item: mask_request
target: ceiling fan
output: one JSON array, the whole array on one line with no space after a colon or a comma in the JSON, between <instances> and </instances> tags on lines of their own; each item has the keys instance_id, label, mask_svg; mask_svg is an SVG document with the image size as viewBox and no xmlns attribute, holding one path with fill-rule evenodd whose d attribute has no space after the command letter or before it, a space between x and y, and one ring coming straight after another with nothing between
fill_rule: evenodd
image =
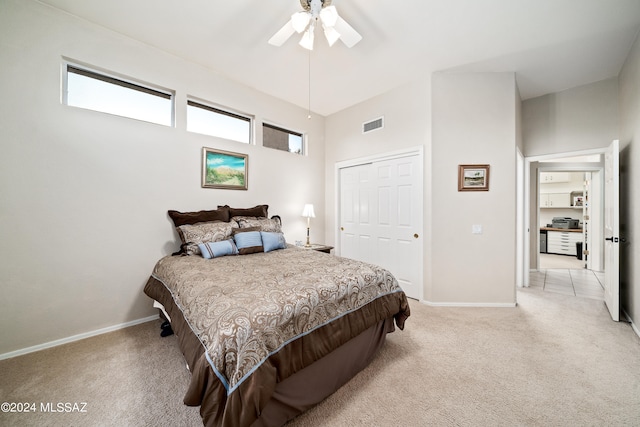
<instances>
[{"instance_id":1,"label":"ceiling fan","mask_svg":"<svg viewBox=\"0 0 640 427\"><path fill-rule=\"evenodd\" d=\"M294 34L294 32L300 33L304 32L299 44L303 47L309 50L313 50L315 28L318 23L322 26L325 36L331 47L339 38L349 48L353 46L361 40L362 36L357 32L343 19L339 16L335 6L331 6L332 0L300 0L300 4L304 10L293 14L290 20L267 42L275 46L280 46Z\"/></svg>"}]
</instances>

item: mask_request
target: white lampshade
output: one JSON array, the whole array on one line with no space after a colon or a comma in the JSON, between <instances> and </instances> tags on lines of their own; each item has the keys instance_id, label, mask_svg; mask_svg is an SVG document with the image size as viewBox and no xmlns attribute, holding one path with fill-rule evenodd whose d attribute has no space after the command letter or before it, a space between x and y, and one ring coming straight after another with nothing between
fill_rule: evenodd
<instances>
[{"instance_id":1,"label":"white lampshade","mask_svg":"<svg viewBox=\"0 0 640 427\"><path fill-rule=\"evenodd\" d=\"M314 38L314 26L310 25L304 33L299 43L299 45L308 50L313 50Z\"/></svg>"},{"instance_id":2,"label":"white lampshade","mask_svg":"<svg viewBox=\"0 0 640 427\"><path fill-rule=\"evenodd\" d=\"M311 17L307 12L296 12L291 17L291 23L296 32L300 33L304 31L307 27L310 21Z\"/></svg>"},{"instance_id":3,"label":"white lampshade","mask_svg":"<svg viewBox=\"0 0 640 427\"><path fill-rule=\"evenodd\" d=\"M327 27L332 27L336 25L338 16L337 10L335 6L329 6L322 9L320 13L320 18L323 25Z\"/></svg>"},{"instance_id":4,"label":"white lampshade","mask_svg":"<svg viewBox=\"0 0 640 427\"><path fill-rule=\"evenodd\" d=\"M333 45L340 37L340 35L335 28L331 27L324 27L323 25L325 36L328 42L329 46L333 46Z\"/></svg>"},{"instance_id":5,"label":"white lampshade","mask_svg":"<svg viewBox=\"0 0 640 427\"><path fill-rule=\"evenodd\" d=\"M304 207L302 214L302 217L311 218L315 218L314 208L313 204L305 204Z\"/></svg>"}]
</instances>

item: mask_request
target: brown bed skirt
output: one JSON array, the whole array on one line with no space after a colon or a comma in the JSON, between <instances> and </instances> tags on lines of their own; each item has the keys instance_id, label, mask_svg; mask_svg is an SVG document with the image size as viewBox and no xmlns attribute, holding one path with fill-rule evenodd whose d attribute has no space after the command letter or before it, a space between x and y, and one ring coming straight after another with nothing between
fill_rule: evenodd
<instances>
[{"instance_id":1,"label":"brown bed skirt","mask_svg":"<svg viewBox=\"0 0 640 427\"><path fill-rule=\"evenodd\" d=\"M269 401L265 402L262 408L241 408L238 412L246 413L246 418L230 420L221 419L221 410L220 403L225 398L214 393L221 387L211 387L210 383L219 381L213 370L204 357L205 349L186 321L180 309L176 306L170 293L163 284L151 276L144 289L145 294L163 305L171 320L171 324L177 338L180 349L192 374L192 380L184 398L184 403L189 406L199 406L204 426L235 425L250 425L258 427L279 426L315 405L334 392L369 364L385 340L386 334L395 330L393 316L383 319L316 361L277 383Z\"/></svg>"},{"instance_id":2,"label":"brown bed skirt","mask_svg":"<svg viewBox=\"0 0 640 427\"><path fill-rule=\"evenodd\" d=\"M263 427L279 426L320 402L338 389L369 364L385 341L386 334L394 330L393 318L388 318L378 323L312 364L281 382L277 385L272 398L262 412L259 419L251 425Z\"/></svg>"}]
</instances>

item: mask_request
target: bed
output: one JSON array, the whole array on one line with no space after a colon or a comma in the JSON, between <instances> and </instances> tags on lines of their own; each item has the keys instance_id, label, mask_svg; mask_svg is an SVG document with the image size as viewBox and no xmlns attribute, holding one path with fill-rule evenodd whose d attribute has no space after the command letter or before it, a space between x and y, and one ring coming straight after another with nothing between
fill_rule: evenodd
<instances>
[{"instance_id":1,"label":"bed","mask_svg":"<svg viewBox=\"0 0 640 427\"><path fill-rule=\"evenodd\" d=\"M199 221L203 216L190 218L191 224L176 225L183 244L179 253L162 258L157 263L143 291L166 312L192 377L183 402L190 406L198 406L205 426L279 426L324 399L369 364L384 342L386 334L404 326L410 312L406 296L391 273L376 266L286 244L275 218L268 218L266 209L257 216L239 215L232 210L227 218ZM242 242L257 234L262 237L261 244ZM223 231L216 234L201 232L208 227ZM228 244L235 247L236 252L224 253ZM207 259L207 245L215 247ZM194 254L196 245L202 250Z\"/></svg>"}]
</instances>

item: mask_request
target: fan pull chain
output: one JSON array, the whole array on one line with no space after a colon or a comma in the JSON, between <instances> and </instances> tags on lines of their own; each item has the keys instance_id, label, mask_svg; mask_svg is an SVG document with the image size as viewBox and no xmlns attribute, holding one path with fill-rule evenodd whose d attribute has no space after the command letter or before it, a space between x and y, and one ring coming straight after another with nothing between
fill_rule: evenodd
<instances>
[{"instance_id":1,"label":"fan pull chain","mask_svg":"<svg viewBox=\"0 0 640 427\"><path fill-rule=\"evenodd\" d=\"M308 53L308 82L309 80L308 87L308 118L310 121L311 117L311 50L309 50Z\"/></svg>"}]
</instances>

